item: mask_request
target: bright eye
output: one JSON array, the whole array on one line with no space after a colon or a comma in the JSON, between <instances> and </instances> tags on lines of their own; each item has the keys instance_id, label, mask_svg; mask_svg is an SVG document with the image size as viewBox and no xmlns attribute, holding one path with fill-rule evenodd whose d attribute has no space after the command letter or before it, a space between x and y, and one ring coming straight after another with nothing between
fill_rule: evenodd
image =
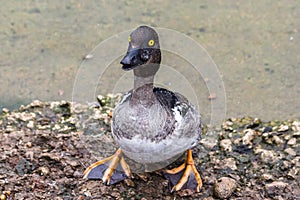
<instances>
[{"instance_id":1,"label":"bright eye","mask_svg":"<svg viewBox=\"0 0 300 200\"><path fill-rule=\"evenodd\" d=\"M128 36L128 42L131 42L131 38L132 37Z\"/></svg>"},{"instance_id":2,"label":"bright eye","mask_svg":"<svg viewBox=\"0 0 300 200\"><path fill-rule=\"evenodd\" d=\"M153 46L155 42L154 41L152 38L151 40L149 40L148 44L149 46Z\"/></svg>"}]
</instances>

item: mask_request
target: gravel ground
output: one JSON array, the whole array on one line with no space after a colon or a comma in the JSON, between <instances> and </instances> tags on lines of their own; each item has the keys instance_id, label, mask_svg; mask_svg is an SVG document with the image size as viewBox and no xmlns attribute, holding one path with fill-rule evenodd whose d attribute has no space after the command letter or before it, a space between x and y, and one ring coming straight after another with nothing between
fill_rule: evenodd
<instances>
[{"instance_id":1,"label":"gravel ground","mask_svg":"<svg viewBox=\"0 0 300 200\"><path fill-rule=\"evenodd\" d=\"M109 123L114 105L111 100L111 96L99 97L100 106L94 105L85 106L68 102L45 102L35 101L16 110L3 109L0 120L1 147L0 168L0 199L154 199L227 199L300 199L300 178L299 174L300 166L300 121L295 120L263 122L257 118L246 117L240 119L232 118L225 121L221 127L210 129L203 127L203 135L199 145L194 150L194 156L197 168L201 174L204 184L199 194L186 190L175 193L170 193L168 183L159 172L134 176L134 180L127 180L112 186L106 186L100 181L82 180L83 172L87 166L97 160L93 152L83 137L90 129L106 134L110 132ZM97 122L97 126L91 126Z\"/></svg>"}]
</instances>

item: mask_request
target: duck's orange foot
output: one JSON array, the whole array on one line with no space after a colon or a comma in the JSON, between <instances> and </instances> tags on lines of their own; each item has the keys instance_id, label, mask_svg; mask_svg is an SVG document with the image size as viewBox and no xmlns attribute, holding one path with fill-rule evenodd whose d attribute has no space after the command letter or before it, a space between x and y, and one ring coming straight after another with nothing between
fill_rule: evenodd
<instances>
[{"instance_id":1,"label":"duck's orange foot","mask_svg":"<svg viewBox=\"0 0 300 200\"><path fill-rule=\"evenodd\" d=\"M164 172L164 176L168 179L171 190L171 192L177 191L183 189L188 189L193 190L199 193L202 186L202 181L200 175L195 166L194 163L192 155L192 150L188 150L186 159L184 163L178 167L170 170L165 170Z\"/></svg>"},{"instance_id":2,"label":"duck's orange foot","mask_svg":"<svg viewBox=\"0 0 300 200\"><path fill-rule=\"evenodd\" d=\"M84 173L84 178L91 179L102 179L103 182L108 185L114 184L126 179L127 178L131 178L132 176L131 172L129 167L125 161L120 148L115 152L115 154L111 156L100 161L94 163L87 168Z\"/></svg>"}]
</instances>

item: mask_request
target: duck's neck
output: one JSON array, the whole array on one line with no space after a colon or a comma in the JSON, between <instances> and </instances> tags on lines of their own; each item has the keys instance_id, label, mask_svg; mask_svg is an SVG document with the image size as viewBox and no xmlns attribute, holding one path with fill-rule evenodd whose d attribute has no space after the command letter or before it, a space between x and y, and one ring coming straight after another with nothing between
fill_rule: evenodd
<instances>
[{"instance_id":1,"label":"duck's neck","mask_svg":"<svg viewBox=\"0 0 300 200\"><path fill-rule=\"evenodd\" d=\"M137 89L146 85L149 86L146 88L152 87L153 90L154 74L153 76L143 77L138 76L134 75L134 90L138 90Z\"/></svg>"},{"instance_id":2,"label":"duck's neck","mask_svg":"<svg viewBox=\"0 0 300 200\"><path fill-rule=\"evenodd\" d=\"M156 99L153 92L153 84L154 76L144 77L136 76L135 74L134 79L134 87L131 99L131 105L134 106L140 106L149 107L155 103Z\"/></svg>"}]
</instances>

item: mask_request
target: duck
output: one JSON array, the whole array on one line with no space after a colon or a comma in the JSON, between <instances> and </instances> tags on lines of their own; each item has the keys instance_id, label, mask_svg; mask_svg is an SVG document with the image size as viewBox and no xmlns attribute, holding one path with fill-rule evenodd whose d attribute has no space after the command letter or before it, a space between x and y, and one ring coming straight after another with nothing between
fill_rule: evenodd
<instances>
[{"instance_id":1,"label":"duck","mask_svg":"<svg viewBox=\"0 0 300 200\"><path fill-rule=\"evenodd\" d=\"M119 147L113 155L109 157L91 164L84 172L84 178L91 179L101 179L105 184L110 185L117 183L128 178L133 178L133 174L130 166L135 166L135 169L141 169L145 172L149 172L162 170L164 176L169 182L171 192L187 189L193 190L199 192L202 186L202 179L195 165L192 154L192 150L199 142L201 134L201 117L197 109L182 94L158 87L154 87L154 78L160 67L161 61L161 53L158 33L153 28L144 25L136 28L128 37L128 48L126 54L120 63L123 70L128 71L132 70L134 75L134 80L133 89L126 93L118 104L114 109L112 118L111 131L114 140ZM185 161L179 166L172 169L165 168L180 157L185 155Z\"/></svg>"}]
</instances>

